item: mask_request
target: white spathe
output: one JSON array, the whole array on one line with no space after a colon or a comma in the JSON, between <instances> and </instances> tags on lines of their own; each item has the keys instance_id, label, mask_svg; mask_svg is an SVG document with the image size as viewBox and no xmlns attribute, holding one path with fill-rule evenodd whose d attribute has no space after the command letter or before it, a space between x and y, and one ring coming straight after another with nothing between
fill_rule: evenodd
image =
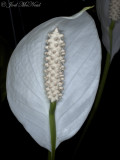
<instances>
[{"instance_id":1,"label":"white spathe","mask_svg":"<svg viewBox=\"0 0 120 160\"><path fill-rule=\"evenodd\" d=\"M110 16L109 17L110 4L110 0L96 0L96 5L98 17L101 23L102 34L102 38L103 44L104 44L107 51L110 52L110 46L109 31L109 26L111 22L111 19L109 18ZM116 20L115 26L113 30L113 34L112 47L112 53L111 58L113 58L116 52L117 53L119 51L120 47L120 33L119 35L120 31L120 20L118 20L117 22ZM120 0L118 0L119 2L117 3L120 3Z\"/></svg>"},{"instance_id":2,"label":"white spathe","mask_svg":"<svg viewBox=\"0 0 120 160\"><path fill-rule=\"evenodd\" d=\"M64 40L66 44L65 51L66 51L65 60L66 58L64 75L65 75L63 98L57 103L55 115L56 121L56 131L57 135L56 144L56 148L63 141L73 136L81 127L88 115L90 111L94 101L98 86L100 74L101 64L101 47L100 42L97 31L94 21L90 15L86 12L81 12L72 17L60 17L54 18L40 25L35 28L23 38L17 46L12 55L9 62L7 74L7 80L6 84L7 90L7 96L10 107L12 111L19 121L38 144L47 149L51 150L50 136L49 125L49 110L50 104L46 94L44 83L44 59L45 45L48 33L52 31L57 27L64 36Z\"/></svg>"}]
</instances>

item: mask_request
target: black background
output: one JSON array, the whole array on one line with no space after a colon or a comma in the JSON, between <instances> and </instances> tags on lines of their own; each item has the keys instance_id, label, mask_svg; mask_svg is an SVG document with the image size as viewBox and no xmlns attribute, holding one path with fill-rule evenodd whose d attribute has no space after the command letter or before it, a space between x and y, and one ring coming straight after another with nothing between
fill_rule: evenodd
<instances>
[{"instance_id":1,"label":"black background","mask_svg":"<svg viewBox=\"0 0 120 160\"><path fill-rule=\"evenodd\" d=\"M79 147L79 150L74 154L75 147L77 146L80 137L85 127L85 123L79 132L72 138L64 142L57 148L56 153L56 159L62 159L60 160L69 159L78 159L82 160L91 159L107 159L113 157L113 159L120 159L116 156L118 156L119 136L118 137L119 124L120 92L119 94L120 86L120 52L115 55L114 59L112 60L106 84L99 107L90 126L89 127ZM1 6L3 1L1 1L0 12L0 37L1 43L7 47L9 51L8 56L9 58L11 51L13 51L18 42L32 29L43 22L54 17L61 16L70 16L76 13L86 6L95 5L95 0L87 0L71 1L65 0L57 1L52 1L40 0L41 6L39 7L11 7L9 8ZM21 158L21 159L33 157L34 160L47 159L47 150L39 146L30 136L24 129L20 123L16 119L12 113L10 109L6 98L1 104L0 109L0 153L1 159L7 159L7 157L12 159L16 159ZM94 19L97 27L100 38L101 40L101 33L100 24L97 18L96 11L95 7L88 11ZM102 44L103 51L102 56L102 71L104 66L106 51ZM13 3L15 4L21 1L14 0ZM8 6L8 1L4 1ZM38 1L32 1L33 2L40 2ZM13 21L13 26L11 25Z\"/></svg>"}]
</instances>

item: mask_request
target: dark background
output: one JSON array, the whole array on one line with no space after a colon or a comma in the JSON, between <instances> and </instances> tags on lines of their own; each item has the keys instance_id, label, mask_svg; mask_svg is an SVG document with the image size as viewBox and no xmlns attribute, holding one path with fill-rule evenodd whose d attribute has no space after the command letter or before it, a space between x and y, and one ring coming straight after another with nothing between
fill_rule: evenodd
<instances>
[{"instance_id":1,"label":"dark background","mask_svg":"<svg viewBox=\"0 0 120 160\"><path fill-rule=\"evenodd\" d=\"M1 62L4 62L1 68L0 73L1 83L3 83L3 87L1 89L1 100L2 100L0 108L0 152L1 160L9 158L14 159L18 159L18 157L22 159L34 157L34 160L40 159L43 160L47 159L47 150L39 146L30 136L24 129L14 116L11 111L8 104L7 99L2 96L4 91L6 70L7 64L10 56L15 47L20 40L31 30L38 25L54 17L61 16L70 16L76 13L86 6L95 5L95 0L88 0L70 1L66 0L56 1L47 0L41 1L36 1L32 0L31 2L41 3L41 7L33 7L32 5L29 7L9 7L9 1L1 1L0 8L0 47L1 55L4 54L6 61L1 58ZM120 95L120 75L120 51L112 60L106 84L99 107L81 143L77 152L74 152L80 138L84 130L86 122L82 127L78 133L72 138L64 142L57 148L56 153L56 159L62 159L60 160L69 159L78 159L82 160L91 159L107 159L109 158L118 159L119 138L118 134L119 126L119 115L120 101L119 103ZM100 24L97 18L96 11L95 7L88 11L94 19L97 27L100 38L101 40L101 33ZM102 44L103 51L102 66L102 71L104 66L106 51ZM21 1L14 0L13 3L14 4Z\"/></svg>"}]
</instances>

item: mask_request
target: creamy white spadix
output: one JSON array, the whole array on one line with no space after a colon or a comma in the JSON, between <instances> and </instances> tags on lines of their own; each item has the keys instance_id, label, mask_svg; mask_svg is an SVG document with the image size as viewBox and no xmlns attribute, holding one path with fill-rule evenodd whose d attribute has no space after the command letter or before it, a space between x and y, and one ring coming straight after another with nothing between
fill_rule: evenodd
<instances>
[{"instance_id":1,"label":"creamy white spadix","mask_svg":"<svg viewBox=\"0 0 120 160\"><path fill-rule=\"evenodd\" d=\"M6 86L7 90L7 96L10 107L12 111L19 121L38 144L47 149L51 150L50 132L49 121L49 114L50 102L48 97L53 101L58 99L56 107L55 115L56 127L56 148L62 142L67 139L75 135L76 133L81 127L88 115L90 111L94 101L98 86L100 74L101 62L101 47L100 42L97 31L94 21L90 15L86 12L83 11L71 17L59 17L51 19L41 24L35 28L22 39L17 46L14 51L11 57L8 65ZM50 87L45 86L45 82L49 82L48 76L50 73L52 77L52 67L56 69L59 68L59 72L56 75L60 81L59 82L55 79L48 84L53 86L53 82L55 82L54 86L56 86L54 92L60 92L55 95L51 92ZM58 37L53 37L55 38L53 41L52 36L48 36L54 32L58 32L60 36L64 35L64 38L60 40ZM60 46L59 59L57 53L53 51L51 45L52 45ZM53 59L55 63L54 66L52 66ZM48 65L49 61L51 66L50 68ZM62 91L63 93L61 100L59 97L61 97ZM47 70L47 74L45 74L45 70ZM54 58L53 54L57 55ZM61 70L64 70L64 75L63 73ZM50 45L49 41L52 41ZM65 64L64 61L64 57L65 59ZM64 80L64 85L63 82L63 78Z\"/></svg>"},{"instance_id":2,"label":"creamy white spadix","mask_svg":"<svg viewBox=\"0 0 120 160\"><path fill-rule=\"evenodd\" d=\"M50 34L50 32L48 35L49 37L47 41L46 40L47 44L45 47L45 50L46 48L47 52L45 52L45 62L46 60L45 67L46 67L45 72L45 82L47 95L51 102L58 101L62 96L63 87L64 73L63 75L64 67L64 62L65 62L64 58L65 52L64 48L65 44L63 40L62 41L63 35L64 34L60 34L58 30L58 28L54 28L56 29Z\"/></svg>"}]
</instances>

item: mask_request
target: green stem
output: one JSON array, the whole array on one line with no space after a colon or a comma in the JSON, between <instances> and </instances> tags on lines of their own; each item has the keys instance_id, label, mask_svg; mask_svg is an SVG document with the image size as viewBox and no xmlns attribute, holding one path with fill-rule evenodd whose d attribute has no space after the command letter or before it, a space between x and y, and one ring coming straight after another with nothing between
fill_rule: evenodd
<instances>
[{"instance_id":1,"label":"green stem","mask_svg":"<svg viewBox=\"0 0 120 160\"><path fill-rule=\"evenodd\" d=\"M93 116L99 104L103 91L107 77L110 65L110 62L111 58L110 53L107 53L106 60L103 73L100 84L99 85L98 91L96 97L93 107L94 111Z\"/></svg>"},{"instance_id":2,"label":"green stem","mask_svg":"<svg viewBox=\"0 0 120 160\"><path fill-rule=\"evenodd\" d=\"M110 55L111 54L107 53L106 61L103 74L102 77L98 90L95 101L94 100L94 104L90 113L87 119L85 127L82 133L76 148L73 157L74 155L74 158L77 153L79 149L81 143L85 135L92 120L97 110L99 102L100 102L101 97L105 84L108 73L109 68L110 64L110 58L111 60Z\"/></svg>"},{"instance_id":3,"label":"green stem","mask_svg":"<svg viewBox=\"0 0 120 160\"><path fill-rule=\"evenodd\" d=\"M51 153L52 152L48 151L48 160L51 160Z\"/></svg>"},{"instance_id":4,"label":"green stem","mask_svg":"<svg viewBox=\"0 0 120 160\"><path fill-rule=\"evenodd\" d=\"M49 151L48 155L48 159L51 160L55 160L55 155L56 141L56 129L55 116L56 102L52 102L50 103L49 118L50 131L51 137L51 154Z\"/></svg>"},{"instance_id":5,"label":"green stem","mask_svg":"<svg viewBox=\"0 0 120 160\"><path fill-rule=\"evenodd\" d=\"M110 55L112 55L112 33L115 25L115 21L112 20L110 25L109 28L109 33L110 45Z\"/></svg>"},{"instance_id":6,"label":"green stem","mask_svg":"<svg viewBox=\"0 0 120 160\"><path fill-rule=\"evenodd\" d=\"M83 139L91 122L98 108L99 102L100 102L103 91L106 81L110 65L111 61L112 49L112 34L115 24L116 23L112 20L110 25L109 27L109 31L110 47L110 53L107 53L105 64L103 73L101 79L98 89L96 96L96 98L93 105L92 109L87 119L86 124L81 136L77 146L75 150L74 155L75 156Z\"/></svg>"}]
</instances>

